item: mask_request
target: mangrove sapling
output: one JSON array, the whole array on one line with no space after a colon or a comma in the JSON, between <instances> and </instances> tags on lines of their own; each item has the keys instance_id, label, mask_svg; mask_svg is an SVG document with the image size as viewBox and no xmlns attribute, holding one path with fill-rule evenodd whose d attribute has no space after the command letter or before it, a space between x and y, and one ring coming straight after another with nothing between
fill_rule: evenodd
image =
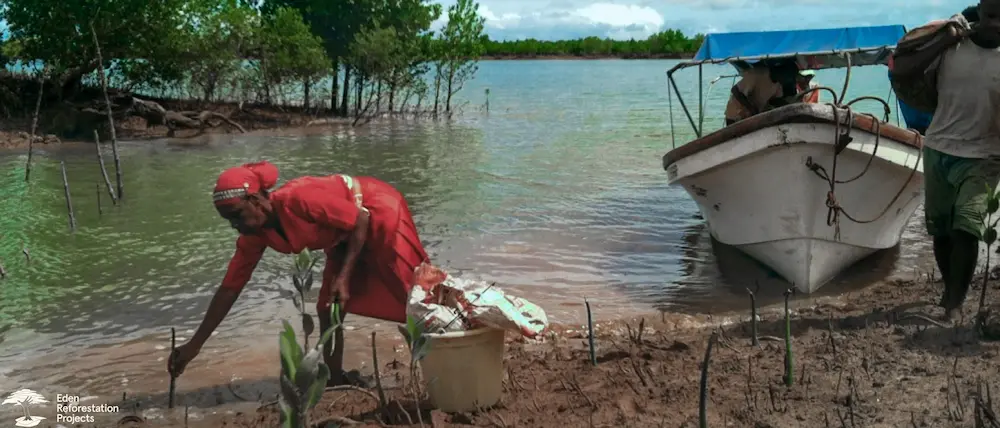
<instances>
[{"instance_id":1,"label":"mangrove sapling","mask_svg":"<svg viewBox=\"0 0 1000 428\"><path fill-rule=\"evenodd\" d=\"M38 78L39 89L34 112L32 120L31 131L29 135L29 146L25 172L25 182L28 182L30 178L32 154L33 154L33 145L37 128L40 109L42 99L44 90L44 84L47 78L49 66L45 65Z\"/></svg>"},{"instance_id":2,"label":"mangrove sapling","mask_svg":"<svg viewBox=\"0 0 1000 428\"><path fill-rule=\"evenodd\" d=\"M304 336L304 347L309 348L309 336L315 330L315 325L311 315L307 313L304 302L306 293L310 291L313 284L313 269L320 259L320 254L313 254L308 251L304 251L294 256L294 262L292 275L293 283L295 293L292 298L293 303L300 313L300 317Z\"/></svg>"},{"instance_id":3,"label":"mangrove sapling","mask_svg":"<svg viewBox=\"0 0 1000 428\"><path fill-rule=\"evenodd\" d=\"M103 210L101 200L101 193L100 184L98 181L96 184L96 196L97 206L99 214L99 216L103 216Z\"/></svg>"},{"instance_id":4,"label":"mangrove sapling","mask_svg":"<svg viewBox=\"0 0 1000 428\"><path fill-rule=\"evenodd\" d=\"M711 355L713 347L718 338L718 333L714 330L709 339L703 363L700 381L699 404L699 424L700 428L708 428L707 417L708 387L708 374Z\"/></svg>"},{"instance_id":5,"label":"mangrove sapling","mask_svg":"<svg viewBox=\"0 0 1000 428\"><path fill-rule=\"evenodd\" d=\"M423 426L422 414L420 410L419 399L422 395L421 388L418 380L418 374L417 367L420 361L425 358L429 350L429 343L425 334L425 326L416 319L411 316L407 316L407 322L405 327L400 326L399 329L405 340L410 353L410 373L411 385L413 389L414 399L417 406L417 412L419 423Z\"/></svg>"},{"instance_id":6,"label":"mangrove sapling","mask_svg":"<svg viewBox=\"0 0 1000 428\"><path fill-rule=\"evenodd\" d=\"M322 348L333 336L334 331L340 327L340 309L338 304L334 304L331 313L331 328L323 332L314 349L303 348L298 344L294 330L287 321L283 321L284 328L279 337L281 361L280 387L281 393L279 400L282 428L308 428L308 413L320 400L331 377L330 369L322 360Z\"/></svg>"},{"instance_id":7,"label":"mangrove sapling","mask_svg":"<svg viewBox=\"0 0 1000 428\"><path fill-rule=\"evenodd\" d=\"M983 225L985 229L982 240L987 246L986 255L986 263L976 320L976 330L983 334L987 316L986 305L986 293L990 272L990 251L997 238L997 233L996 228L1000 220L1000 216L994 221L994 216L1000 208L1000 194L989 184L987 184L988 194L986 211L983 216Z\"/></svg>"},{"instance_id":8,"label":"mangrove sapling","mask_svg":"<svg viewBox=\"0 0 1000 428\"><path fill-rule=\"evenodd\" d=\"M588 300L585 298L585 305L587 313L588 338L589 348L589 354L590 360L592 367L597 365L596 353L594 339L594 333L591 308Z\"/></svg>"},{"instance_id":9,"label":"mangrove sapling","mask_svg":"<svg viewBox=\"0 0 1000 428\"><path fill-rule=\"evenodd\" d=\"M95 128L94 133L94 142L97 153L97 158L108 193L114 205L117 205L117 198L105 165L101 147L101 143L99 137L98 132Z\"/></svg>"},{"instance_id":10,"label":"mangrove sapling","mask_svg":"<svg viewBox=\"0 0 1000 428\"><path fill-rule=\"evenodd\" d=\"M387 421L388 413L387 400L381 383L380 366L378 359L376 343L376 332L372 330L371 337L371 345L375 383L379 401L379 410Z\"/></svg>"},{"instance_id":11,"label":"mangrove sapling","mask_svg":"<svg viewBox=\"0 0 1000 428\"><path fill-rule=\"evenodd\" d=\"M791 336L790 311L789 308L789 298L793 293L793 289L789 289L784 292L785 301L784 306L785 328L785 346L786 350L785 355L785 372L784 379L786 386L791 387L794 383L794 373L793 356Z\"/></svg>"},{"instance_id":12,"label":"mangrove sapling","mask_svg":"<svg viewBox=\"0 0 1000 428\"><path fill-rule=\"evenodd\" d=\"M752 291L748 288L746 289L750 297L751 303L751 324L752 346L759 347L758 328L758 321L756 299L756 293L759 292L760 286L759 281L755 281L755 291Z\"/></svg>"},{"instance_id":13,"label":"mangrove sapling","mask_svg":"<svg viewBox=\"0 0 1000 428\"><path fill-rule=\"evenodd\" d=\"M172 409L174 406L176 386L176 381L177 375L170 373L170 379L168 397L168 408ZM176 339L175 328L171 327L171 349L170 358L174 358L176 349Z\"/></svg>"},{"instance_id":14,"label":"mangrove sapling","mask_svg":"<svg viewBox=\"0 0 1000 428\"><path fill-rule=\"evenodd\" d=\"M63 180L65 197L68 213L70 230L75 232L76 225L76 221L73 209L72 204L69 185L65 167L65 161L60 162Z\"/></svg>"}]
</instances>

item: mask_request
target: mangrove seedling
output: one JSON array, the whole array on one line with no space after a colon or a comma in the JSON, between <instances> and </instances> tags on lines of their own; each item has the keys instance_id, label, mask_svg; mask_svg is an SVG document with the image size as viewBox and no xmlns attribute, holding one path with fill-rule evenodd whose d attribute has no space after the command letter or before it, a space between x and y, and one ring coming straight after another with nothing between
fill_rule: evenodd
<instances>
[{"instance_id":1,"label":"mangrove seedling","mask_svg":"<svg viewBox=\"0 0 1000 428\"><path fill-rule=\"evenodd\" d=\"M590 362L592 366L597 366L596 352L594 340L594 334L592 316L591 308L588 300L585 298L585 304L587 315L588 338L589 352Z\"/></svg>"},{"instance_id":2,"label":"mangrove seedling","mask_svg":"<svg viewBox=\"0 0 1000 428\"><path fill-rule=\"evenodd\" d=\"M295 289L295 293L292 298L293 303L300 313L300 317L304 336L304 347L309 348L309 337L315 329L315 325L311 315L307 313L304 302L305 294L311 291L313 283L313 269L320 259L320 255L311 253L307 250L294 256L294 262L292 276L292 282Z\"/></svg>"},{"instance_id":3,"label":"mangrove seedling","mask_svg":"<svg viewBox=\"0 0 1000 428\"><path fill-rule=\"evenodd\" d=\"M425 329L424 325L412 316L407 316L406 326L398 329L403 336L411 355L411 368L426 356L429 348L427 339L425 335Z\"/></svg>"},{"instance_id":4,"label":"mangrove seedling","mask_svg":"<svg viewBox=\"0 0 1000 428\"><path fill-rule=\"evenodd\" d=\"M331 328L323 333L315 347L311 349L300 347L293 329L287 321L283 321L284 329L279 336L281 363L280 386L281 392L279 402L282 428L308 428L308 413L320 401L332 372L322 359L322 349L325 343L331 340L333 333L339 326L339 305L335 304L332 311Z\"/></svg>"},{"instance_id":5,"label":"mangrove seedling","mask_svg":"<svg viewBox=\"0 0 1000 428\"><path fill-rule=\"evenodd\" d=\"M987 246L986 256L986 263L976 320L976 330L982 334L986 319L986 293L990 272L990 259L991 249L997 238L997 233L996 228L1000 221L1000 217L994 219L995 215L1000 209L1000 193L988 183L987 186L988 193L986 211L982 217L984 229L982 240Z\"/></svg>"},{"instance_id":6,"label":"mangrove seedling","mask_svg":"<svg viewBox=\"0 0 1000 428\"><path fill-rule=\"evenodd\" d=\"M713 331L709 339L706 350L703 362L700 380L699 401L699 428L708 428L707 417L708 389L708 377L710 361L714 345L718 340L718 331Z\"/></svg>"},{"instance_id":7,"label":"mangrove seedling","mask_svg":"<svg viewBox=\"0 0 1000 428\"><path fill-rule=\"evenodd\" d=\"M793 289L789 288L784 293L785 300L784 305L785 329L785 371L784 378L786 386L791 387L794 383L794 374L793 356L791 334L790 314L789 305L789 298L793 293Z\"/></svg>"},{"instance_id":8,"label":"mangrove seedling","mask_svg":"<svg viewBox=\"0 0 1000 428\"><path fill-rule=\"evenodd\" d=\"M751 302L751 329L752 341L751 345L755 347L759 347L758 322L756 299L756 294L760 289L760 285L758 281L755 281L755 291L751 291L748 287L746 290L749 294Z\"/></svg>"},{"instance_id":9,"label":"mangrove seedling","mask_svg":"<svg viewBox=\"0 0 1000 428\"><path fill-rule=\"evenodd\" d=\"M422 395L418 379L417 365L427 354L429 350L429 343L425 334L426 333L425 326L421 321L411 316L407 316L406 326L397 326L400 332L403 336L410 353L410 378L415 402L419 406L419 396ZM423 425L422 414L418 408L417 415L422 427Z\"/></svg>"}]
</instances>

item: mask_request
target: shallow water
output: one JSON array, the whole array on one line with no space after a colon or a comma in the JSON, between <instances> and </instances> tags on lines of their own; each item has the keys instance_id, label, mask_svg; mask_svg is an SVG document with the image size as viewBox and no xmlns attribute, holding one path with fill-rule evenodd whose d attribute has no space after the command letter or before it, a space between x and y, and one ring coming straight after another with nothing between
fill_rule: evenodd
<instances>
[{"instance_id":1,"label":"shallow water","mask_svg":"<svg viewBox=\"0 0 1000 428\"><path fill-rule=\"evenodd\" d=\"M786 285L748 258L711 240L695 205L682 189L666 187L660 158L672 145L665 74L673 61L608 61L502 61L482 63L478 78L464 90L465 115L450 123L387 122L320 135L283 137L210 136L183 141L121 143L126 201L114 208L103 193L103 216L97 212L99 174L93 146L46 147L35 157L30 186L23 182L25 156L17 152L0 156L5 174L0 191L0 257L9 275L0 285L0 324L9 328L0 347L0 391L20 387L99 395L163 389L164 344L172 325L182 332L196 327L233 251L235 235L216 215L208 197L216 175L224 168L263 157L280 167L283 179L308 174L344 173L376 176L398 187L407 197L429 252L436 263L490 280L543 306L553 322L580 322L583 298L591 299L598 320L656 310L715 313L745 306L745 287L761 282L764 303L776 302ZM246 377L277 369L275 347L281 320L296 316L290 298L289 257L269 252L219 332L199 360L202 384L237 374ZM931 261L918 211L903 237L903 247L876 254L824 289L824 295L856 288L889 276L909 276L929 268ZM885 68L856 69L848 98L867 94L886 97ZM720 126L727 78L707 96L707 129ZM78 227L69 234L59 161L66 163ZM693 136L674 98L674 136L679 145ZM688 103L696 99L696 70L680 75ZM842 73L821 70L817 80L840 88ZM374 322L355 318L349 325L367 334ZM387 346L396 340L393 326L379 326ZM721 66L708 68L705 79L732 72ZM484 88L491 89L489 114L482 110ZM31 252L30 264L21 253L22 244ZM364 361L363 347L351 358Z\"/></svg>"}]
</instances>

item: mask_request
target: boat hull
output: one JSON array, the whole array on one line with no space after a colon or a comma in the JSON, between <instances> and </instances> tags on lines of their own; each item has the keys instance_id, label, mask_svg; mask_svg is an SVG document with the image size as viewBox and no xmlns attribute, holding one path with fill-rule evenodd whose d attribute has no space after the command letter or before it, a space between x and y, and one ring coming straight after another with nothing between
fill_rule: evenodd
<instances>
[{"instance_id":1,"label":"boat hull","mask_svg":"<svg viewBox=\"0 0 1000 428\"><path fill-rule=\"evenodd\" d=\"M669 183L682 185L697 203L713 237L722 243L736 247L774 270L802 292L813 293L851 265L879 250L897 246L908 221L923 199L923 179L920 149L914 145L855 129L852 133L853 141L837 158L836 179L840 181L855 180L835 185L834 194L844 213L839 216L839 235L836 222L828 222L827 196L831 185L806 165L809 160L833 173L835 124L820 123L789 123L763 127L672 161L667 167Z\"/></svg>"}]
</instances>

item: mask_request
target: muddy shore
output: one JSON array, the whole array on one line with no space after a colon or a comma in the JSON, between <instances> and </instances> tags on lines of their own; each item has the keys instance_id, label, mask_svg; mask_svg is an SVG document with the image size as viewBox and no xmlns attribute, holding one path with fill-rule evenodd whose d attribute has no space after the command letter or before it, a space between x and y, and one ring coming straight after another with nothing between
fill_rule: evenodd
<instances>
[{"instance_id":1,"label":"muddy shore","mask_svg":"<svg viewBox=\"0 0 1000 428\"><path fill-rule=\"evenodd\" d=\"M555 325L543 340L525 341L508 336L503 397L497 406L476 412L448 414L426 408L419 413L408 383L407 355L379 346L380 372L389 404L388 415L381 415L375 390L328 391L313 412L310 421L317 427L332 422L345 426L459 426L538 427L567 426L618 427L698 427L700 378L707 345L713 330L720 334L709 361L707 410L709 427L950 427L973 426L981 391L996 391L1000 381L995 362L1000 344L983 340L971 329L982 279L978 279L965 306L964 319L952 326L938 325L942 310L934 306L942 286L937 280L890 280L843 296L797 299L791 303L793 385L786 386L783 305L759 309L759 346L752 346L749 310L740 313L697 316L664 313L636 319L598 322L595 331L598 366L590 366L585 325ZM271 396L239 397L244 403L222 405L213 415L211 409L190 409L200 415L182 423L184 409L175 409L172 416L131 423L123 426L279 427L279 414ZM986 301L1000 300L1000 291L991 283ZM370 332L354 331L347 333L363 343ZM262 382L276 383L273 373L260 373Z\"/></svg>"},{"instance_id":2,"label":"muddy shore","mask_svg":"<svg viewBox=\"0 0 1000 428\"><path fill-rule=\"evenodd\" d=\"M116 123L116 138L123 141L142 141L166 138L182 140L208 134L234 134L263 136L296 135L325 131L331 127L352 126L353 118L334 117L323 109L306 110L300 107L286 107L266 105L241 105L234 103L205 103L192 101L144 98L155 101L168 110L179 111L212 111L224 115L244 128L246 133L218 121L218 125L201 130L193 129L177 129L172 137L166 125L149 125L143 118L131 117L125 121ZM43 109L39 112L39 126L35 133L35 144L48 145L67 143L92 143L94 138L68 137L56 133L54 124L65 111L55 108ZM0 149L27 149L30 141L32 117L19 116L0 121Z\"/></svg>"}]
</instances>

